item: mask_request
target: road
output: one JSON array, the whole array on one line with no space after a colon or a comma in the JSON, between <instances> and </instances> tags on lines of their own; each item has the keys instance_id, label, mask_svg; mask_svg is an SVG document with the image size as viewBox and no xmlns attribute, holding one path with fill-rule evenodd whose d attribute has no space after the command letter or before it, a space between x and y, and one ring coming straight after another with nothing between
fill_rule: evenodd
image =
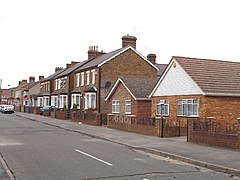
<instances>
[{"instance_id":1,"label":"road","mask_svg":"<svg viewBox=\"0 0 240 180\"><path fill-rule=\"evenodd\" d=\"M2 157L17 180L62 180L69 179L73 180L90 179L103 180L101 179L118 180L135 180L139 179L143 180L176 179L206 179L221 180L235 179L228 174L219 173L209 170L166 158L144 153L119 144L98 139L44 124L19 117L13 114L0 114L0 152ZM0 178L7 175L2 171L0 165Z\"/></svg>"}]
</instances>

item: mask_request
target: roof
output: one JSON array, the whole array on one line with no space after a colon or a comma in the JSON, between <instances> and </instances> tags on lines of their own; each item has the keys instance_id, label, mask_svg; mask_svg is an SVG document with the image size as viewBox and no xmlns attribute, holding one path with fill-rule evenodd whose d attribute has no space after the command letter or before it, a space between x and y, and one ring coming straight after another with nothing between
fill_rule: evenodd
<instances>
[{"instance_id":1,"label":"roof","mask_svg":"<svg viewBox=\"0 0 240 180\"><path fill-rule=\"evenodd\" d=\"M78 71L89 68L98 66L99 67L101 66L112 59L124 52L130 49L132 50L140 56L152 66L157 70L159 69L154 65L142 55L132 47L130 46L131 45L127 46L123 48L121 48L111 52L98 56L92 60L90 60L82 66L75 70Z\"/></svg>"},{"instance_id":2,"label":"roof","mask_svg":"<svg viewBox=\"0 0 240 180\"><path fill-rule=\"evenodd\" d=\"M124 86L129 92L135 100L149 100L148 96L150 94L157 82L158 78L142 77L122 77L118 79L111 90L107 96L105 100L108 100L115 91L120 83L122 83Z\"/></svg>"},{"instance_id":3,"label":"roof","mask_svg":"<svg viewBox=\"0 0 240 180\"><path fill-rule=\"evenodd\" d=\"M157 76L160 77L163 75L163 74L168 65L169 64L155 64L155 66L157 66L159 70L158 69Z\"/></svg>"},{"instance_id":4,"label":"roof","mask_svg":"<svg viewBox=\"0 0 240 180\"><path fill-rule=\"evenodd\" d=\"M204 93L206 95L211 95L232 96L240 96L240 64L239 62L235 62L218 60L204 59L194 58L185 57L173 56L172 60L176 60L177 62L195 82L201 89Z\"/></svg>"},{"instance_id":5,"label":"roof","mask_svg":"<svg viewBox=\"0 0 240 180\"><path fill-rule=\"evenodd\" d=\"M60 74L56 75L55 79L56 78L58 78L69 75L71 73L88 62L89 62L89 60L85 60L85 61L80 62L76 64L75 64L72 66L68 68L65 68L64 71L63 70Z\"/></svg>"},{"instance_id":6,"label":"roof","mask_svg":"<svg viewBox=\"0 0 240 180\"><path fill-rule=\"evenodd\" d=\"M65 69L59 70L54 73L41 81L42 82L48 81L52 79L59 74L66 70L66 67Z\"/></svg>"}]
</instances>

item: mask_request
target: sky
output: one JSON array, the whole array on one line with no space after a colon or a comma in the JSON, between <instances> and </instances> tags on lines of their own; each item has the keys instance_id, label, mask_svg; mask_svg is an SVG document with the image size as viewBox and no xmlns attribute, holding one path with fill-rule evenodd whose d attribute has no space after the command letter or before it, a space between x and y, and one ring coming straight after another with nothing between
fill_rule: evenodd
<instances>
[{"instance_id":1,"label":"sky","mask_svg":"<svg viewBox=\"0 0 240 180\"><path fill-rule=\"evenodd\" d=\"M19 81L25 79L29 79L29 76L35 76L36 80L42 75L46 77L54 73L55 67L66 67L66 64L72 61L82 61L87 59L87 52L90 46L98 46L98 49L108 52L121 48L122 44L122 36L129 34L137 37L137 50L145 57L150 53L155 53L157 56L157 63L161 63L166 64L170 61L172 56L181 56L212 59L224 60L240 62L240 12L239 8L240 2L237 0L93 0L89 1L75 0L0 0L0 79L2 79L2 88L9 88L17 86Z\"/></svg>"}]
</instances>

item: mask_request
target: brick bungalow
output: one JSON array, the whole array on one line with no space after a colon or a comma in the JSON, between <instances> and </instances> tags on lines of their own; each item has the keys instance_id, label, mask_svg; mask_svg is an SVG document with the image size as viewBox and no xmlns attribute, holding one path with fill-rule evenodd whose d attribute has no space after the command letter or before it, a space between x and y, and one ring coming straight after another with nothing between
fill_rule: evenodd
<instances>
[{"instance_id":1,"label":"brick bungalow","mask_svg":"<svg viewBox=\"0 0 240 180\"><path fill-rule=\"evenodd\" d=\"M109 53L99 52L97 46L90 46L88 53L88 61L74 72L74 89L72 92L72 104L77 104L79 109L81 106L83 110L94 109L97 113L106 114L108 113L108 105L105 99L107 95L110 91L117 79L124 76L131 77L143 77L156 78L159 70L156 64L155 60L156 56L151 56L151 59L147 59L136 50L136 43L137 37L127 35L122 37L122 48L113 51Z\"/></svg>"},{"instance_id":2,"label":"brick bungalow","mask_svg":"<svg viewBox=\"0 0 240 180\"><path fill-rule=\"evenodd\" d=\"M158 117L162 116L171 121L180 120L184 120L187 118L197 118L201 120L214 119L219 122L232 123L236 123L238 118L240 117L240 62L234 62L215 60L183 57L173 56L166 70L154 89L151 94L152 100L152 116Z\"/></svg>"},{"instance_id":3,"label":"brick bungalow","mask_svg":"<svg viewBox=\"0 0 240 180\"><path fill-rule=\"evenodd\" d=\"M149 78L129 77L123 77L118 79L112 88L105 100L109 102L109 110L108 114L112 116L112 115L143 117L151 117L151 99L148 97L151 92L156 84L158 79L156 78Z\"/></svg>"}]
</instances>

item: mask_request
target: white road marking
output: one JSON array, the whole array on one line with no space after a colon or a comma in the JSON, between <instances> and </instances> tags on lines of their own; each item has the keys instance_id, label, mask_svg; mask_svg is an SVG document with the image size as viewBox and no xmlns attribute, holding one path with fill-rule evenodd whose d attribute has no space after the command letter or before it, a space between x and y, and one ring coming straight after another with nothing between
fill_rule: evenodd
<instances>
[{"instance_id":1,"label":"white road marking","mask_svg":"<svg viewBox=\"0 0 240 180\"><path fill-rule=\"evenodd\" d=\"M98 161L108 165L108 166L112 166L114 165L110 163L100 159L91 155L81 151L77 149L75 149L75 151L87 156Z\"/></svg>"}]
</instances>

